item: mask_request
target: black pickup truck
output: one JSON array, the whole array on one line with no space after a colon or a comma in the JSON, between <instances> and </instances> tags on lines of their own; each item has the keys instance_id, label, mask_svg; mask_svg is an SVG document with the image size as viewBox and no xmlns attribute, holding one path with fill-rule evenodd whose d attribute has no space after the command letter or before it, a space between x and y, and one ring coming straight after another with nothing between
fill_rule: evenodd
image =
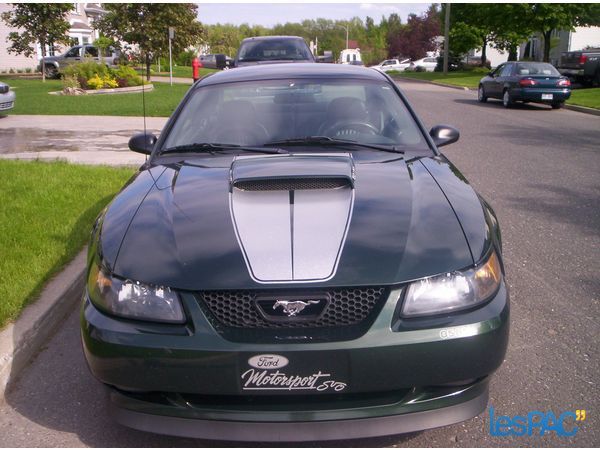
<instances>
[{"instance_id":1,"label":"black pickup truck","mask_svg":"<svg viewBox=\"0 0 600 450\"><path fill-rule=\"evenodd\" d=\"M600 48L566 52L562 52L558 68L560 73L586 85L600 85Z\"/></svg>"}]
</instances>

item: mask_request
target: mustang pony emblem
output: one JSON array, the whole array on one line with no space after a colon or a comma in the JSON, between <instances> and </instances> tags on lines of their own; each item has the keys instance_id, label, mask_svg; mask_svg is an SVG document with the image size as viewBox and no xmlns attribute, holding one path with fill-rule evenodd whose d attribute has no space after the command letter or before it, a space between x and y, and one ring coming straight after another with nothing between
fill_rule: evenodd
<instances>
[{"instance_id":1,"label":"mustang pony emblem","mask_svg":"<svg viewBox=\"0 0 600 450\"><path fill-rule=\"evenodd\" d=\"M289 317L295 316L311 304L316 304L320 303L320 300L314 300L302 301L298 300L294 301L282 300L277 300L273 306L274 310L281 306L285 314Z\"/></svg>"}]
</instances>

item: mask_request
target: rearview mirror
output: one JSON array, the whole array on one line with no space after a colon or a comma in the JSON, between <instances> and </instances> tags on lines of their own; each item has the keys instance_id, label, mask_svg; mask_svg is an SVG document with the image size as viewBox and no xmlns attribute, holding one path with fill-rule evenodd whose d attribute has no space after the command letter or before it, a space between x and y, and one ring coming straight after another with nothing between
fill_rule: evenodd
<instances>
[{"instance_id":1,"label":"rearview mirror","mask_svg":"<svg viewBox=\"0 0 600 450\"><path fill-rule=\"evenodd\" d=\"M451 126L447 125L437 125L432 128L429 133L437 147L448 145L458 141L460 135L459 131L455 128Z\"/></svg>"},{"instance_id":2,"label":"rearview mirror","mask_svg":"<svg viewBox=\"0 0 600 450\"><path fill-rule=\"evenodd\" d=\"M148 155L151 154L155 144L157 141L157 137L152 134L141 133L137 134L130 138L128 145L132 151Z\"/></svg>"}]
</instances>

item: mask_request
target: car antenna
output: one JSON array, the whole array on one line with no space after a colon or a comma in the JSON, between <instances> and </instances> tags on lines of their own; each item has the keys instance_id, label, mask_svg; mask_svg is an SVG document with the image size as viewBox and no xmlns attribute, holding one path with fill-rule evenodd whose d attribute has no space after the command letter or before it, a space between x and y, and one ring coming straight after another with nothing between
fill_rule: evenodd
<instances>
[{"instance_id":1,"label":"car antenna","mask_svg":"<svg viewBox=\"0 0 600 450\"><path fill-rule=\"evenodd\" d=\"M144 116L144 136L147 136L146 135L146 96L143 94L147 91L144 88L145 81L144 80L144 75L142 71L142 108ZM148 161L148 155L146 155L146 161ZM146 139L145 137L143 138Z\"/></svg>"}]
</instances>

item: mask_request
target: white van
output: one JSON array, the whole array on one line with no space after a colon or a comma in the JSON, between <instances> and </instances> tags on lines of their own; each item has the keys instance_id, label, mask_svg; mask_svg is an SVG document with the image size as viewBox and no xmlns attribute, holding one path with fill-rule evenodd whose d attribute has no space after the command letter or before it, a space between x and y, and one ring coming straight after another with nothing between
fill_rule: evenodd
<instances>
[{"instance_id":1,"label":"white van","mask_svg":"<svg viewBox=\"0 0 600 450\"><path fill-rule=\"evenodd\" d=\"M356 48L358 49L345 49L340 52L339 63L344 64L351 64L356 61L360 62L362 61L360 51L360 49Z\"/></svg>"}]
</instances>

